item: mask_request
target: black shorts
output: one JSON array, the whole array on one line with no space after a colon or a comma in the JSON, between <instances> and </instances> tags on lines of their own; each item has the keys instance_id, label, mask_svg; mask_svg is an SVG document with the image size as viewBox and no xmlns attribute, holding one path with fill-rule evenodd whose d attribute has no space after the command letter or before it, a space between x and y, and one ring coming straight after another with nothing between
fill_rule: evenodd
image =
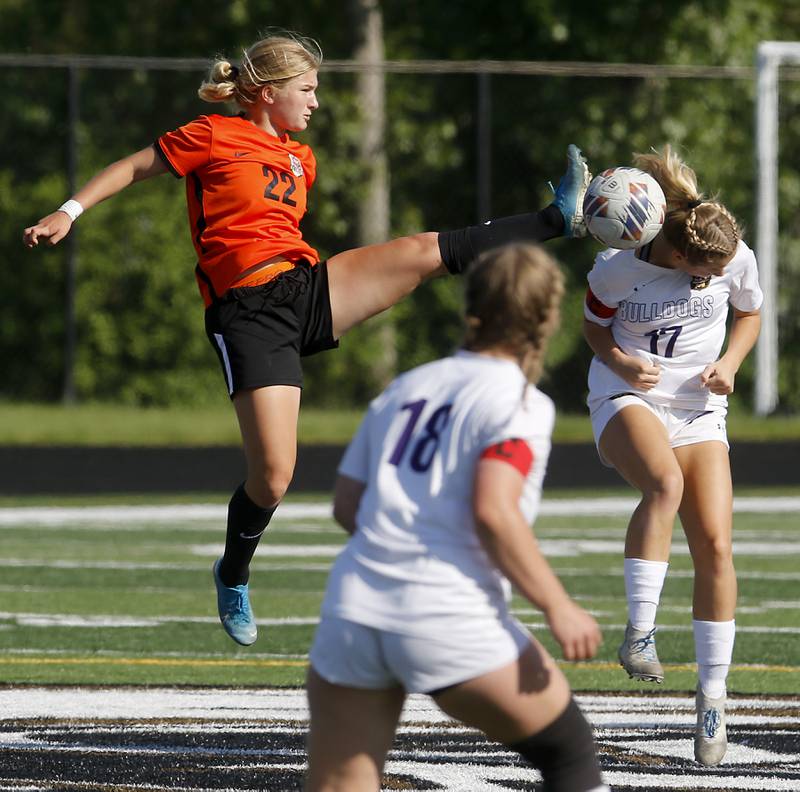
<instances>
[{"instance_id":1,"label":"black shorts","mask_svg":"<svg viewBox=\"0 0 800 792\"><path fill-rule=\"evenodd\" d=\"M303 260L293 269L285 272L263 285L230 289L205 310L206 333L219 358L230 396L243 389L252 389L272 385L290 385L302 387L303 379L300 357L337 347L338 343L332 335L332 319L328 284L327 261L314 266Z\"/></svg>"}]
</instances>

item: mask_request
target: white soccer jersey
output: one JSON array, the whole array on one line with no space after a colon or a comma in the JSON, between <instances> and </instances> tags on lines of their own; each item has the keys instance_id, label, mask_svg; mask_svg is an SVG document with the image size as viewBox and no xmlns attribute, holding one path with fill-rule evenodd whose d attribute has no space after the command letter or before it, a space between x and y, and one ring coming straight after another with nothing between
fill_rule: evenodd
<instances>
[{"instance_id":1,"label":"white soccer jersey","mask_svg":"<svg viewBox=\"0 0 800 792\"><path fill-rule=\"evenodd\" d=\"M615 341L624 352L647 359L661 367L660 383L650 391L636 391L595 356L589 370L589 402L619 393L634 392L655 403L690 409L727 404L727 396L711 393L699 380L705 367L719 358L725 337L729 303L738 309L747 312L758 310L763 299L753 251L741 240L735 254L721 275L702 280L679 270L662 268L636 258L636 250L605 250L598 255L588 277L589 287L583 313L588 320L611 328Z\"/></svg>"},{"instance_id":2,"label":"white soccer jersey","mask_svg":"<svg viewBox=\"0 0 800 792\"><path fill-rule=\"evenodd\" d=\"M527 519L533 521L538 508L555 413L551 400L528 382L519 367L511 361L460 350L453 356L417 368L397 378L373 403L340 464L339 473L367 484L357 514L357 530L333 566L322 610L323 615L333 615L370 626L410 635L436 635L450 624L469 618L479 625L482 618L494 619L506 610L511 587L485 554L477 535L472 510L472 492L476 467L482 453L502 442L518 438L527 445L509 444L532 455L520 504Z\"/></svg>"}]
</instances>

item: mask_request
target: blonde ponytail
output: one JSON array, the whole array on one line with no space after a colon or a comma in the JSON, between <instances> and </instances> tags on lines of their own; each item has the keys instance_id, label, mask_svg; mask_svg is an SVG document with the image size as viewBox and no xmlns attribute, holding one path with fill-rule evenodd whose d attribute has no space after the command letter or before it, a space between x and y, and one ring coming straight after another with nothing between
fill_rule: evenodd
<instances>
[{"instance_id":1,"label":"blonde ponytail","mask_svg":"<svg viewBox=\"0 0 800 792\"><path fill-rule=\"evenodd\" d=\"M320 67L323 58L321 48L315 40L287 31L277 31L261 39L243 51L241 64L238 68L225 59L219 57L212 66L207 79L201 85L197 95L205 101L214 102L234 101L244 109L255 102L262 87L269 84L280 84L293 78Z\"/></svg>"},{"instance_id":2,"label":"blonde ponytail","mask_svg":"<svg viewBox=\"0 0 800 792\"><path fill-rule=\"evenodd\" d=\"M212 66L207 80L203 82L198 90L198 96L206 102L220 102L229 101L235 97L239 72L238 68L225 59L218 59Z\"/></svg>"},{"instance_id":3,"label":"blonde ponytail","mask_svg":"<svg viewBox=\"0 0 800 792\"><path fill-rule=\"evenodd\" d=\"M696 174L667 143L661 151L646 154L634 153L633 160L635 166L651 174L661 186L667 200L667 211L663 227L663 234L672 247L686 255L692 265L717 267L732 257L741 238L741 230L734 216L724 205L713 199L706 199L698 188Z\"/></svg>"}]
</instances>

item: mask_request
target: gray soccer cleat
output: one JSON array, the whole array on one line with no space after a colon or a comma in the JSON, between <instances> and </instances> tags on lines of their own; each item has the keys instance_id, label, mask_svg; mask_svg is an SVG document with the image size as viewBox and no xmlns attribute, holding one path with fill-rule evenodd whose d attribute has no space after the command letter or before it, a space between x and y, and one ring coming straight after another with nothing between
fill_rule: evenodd
<instances>
[{"instance_id":1,"label":"gray soccer cleat","mask_svg":"<svg viewBox=\"0 0 800 792\"><path fill-rule=\"evenodd\" d=\"M583 211L583 203L585 194L592 177L585 159L576 145L570 144L567 150L567 169L554 192L555 196L553 203L561 212L564 218L564 236L574 238L586 236L587 232Z\"/></svg>"},{"instance_id":2,"label":"gray soccer cleat","mask_svg":"<svg viewBox=\"0 0 800 792\"><path fill-rule=\"evenodd\" d=\"M655 644L655 627L649 631L635 630L629 621L626 626L624 639L619 648L618 655L620 664L627 673L631 679L642 681L654 681L660 684L664 678L663 668L657 656Z\"/></svg>"},{"instance_id":3,"label":"gray soccer cleat","mask_svg":"<svg viewBox=\"0 0 800 792\"><path fill-rule=\"evenodd\" d=\"M696 703L697 719L695 731L694 746L695 759L704 766L714 766L719 764L725 755L727 748L727 739L725 719L725 711L726 695L716 698L711 698L706 696L698 684L696 695Z\"/></svg>"}]
</instances>

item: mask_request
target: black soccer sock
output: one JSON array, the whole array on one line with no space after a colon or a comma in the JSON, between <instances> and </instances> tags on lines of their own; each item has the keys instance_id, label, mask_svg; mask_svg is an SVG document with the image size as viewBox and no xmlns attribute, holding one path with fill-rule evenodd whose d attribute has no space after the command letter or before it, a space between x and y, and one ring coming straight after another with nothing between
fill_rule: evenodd
<instances>
[{"instance_id":1,"label":"black soccer sock","mask_svg":"<svg viewBox=\"0 0 800 792\"><path fill-rule=\"evenodd\" d=\"M440 232L438 236L439 249L443 262L451 274L462 274L470 264L484 252L510 243L529 242L541 242L564 235L564 218L562 212L552 204L536 212L501 218L483 224L450 231Z\"/></svg>"},{"instance_id":2,"label":"black soccer sock","mask_svg":"<svg viewBox=\"0 0 800 792\"><path fill-rule=\"evenodd\" d=\"M254 503L245 492L244 485L240 485L234 493L229 503L225 550L219 569L219 575L224 585L231 587L248 583L249 577L249 565L262 535L278 505L267 508L263 508Z\"/></svg>"},{"instance_id":3,"label":"black soccer sock","mask_svg":"<svg viewBox=\"0 0 800 792\"><path fill-rule=\"evenodd\" d=\"M601 788L603 783L591 728L572 697L567 707L553 723L526 739L507 746L520 754L541 772L544 780L543 792L584 792Z\"/></svg>"}]
</instances>

